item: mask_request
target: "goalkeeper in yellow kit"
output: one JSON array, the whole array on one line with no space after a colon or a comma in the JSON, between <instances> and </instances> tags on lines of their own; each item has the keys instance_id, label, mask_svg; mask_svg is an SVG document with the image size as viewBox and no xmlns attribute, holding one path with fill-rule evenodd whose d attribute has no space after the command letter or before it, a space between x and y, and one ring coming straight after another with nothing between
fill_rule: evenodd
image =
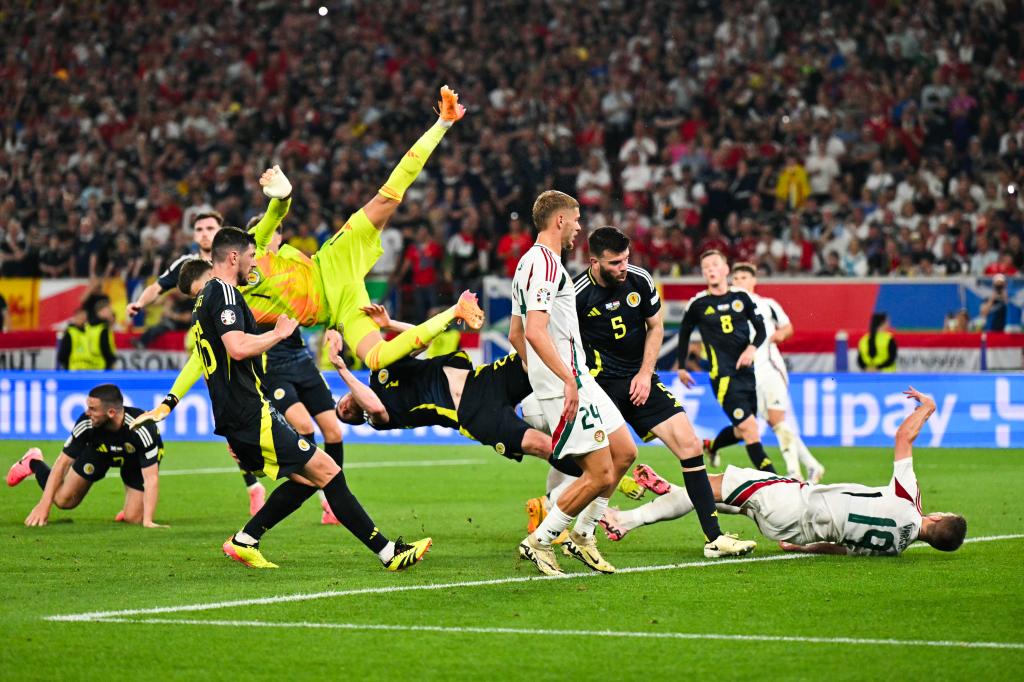
<instances>
[{"instance_id":1,"label":"goalkeeper in yellow kit","mask_svg":"<svg viewBox=\"0 0 1024 682\"><path fill-rule=\"evenodd\" d=\"M271 200L267 211L252 230L256 239L256 260L247 285L241 290L259 324L273 324L282 313L297 320L303 326L322 324L342 331L346 343L371 370L383 368L414 351L425 347L456 318L475 329L482 327L483 315L473 294L464 291L456 305L385 342L379 328L362 308L371 305L364 279L383 252L379 235L397 208L403 196L449 128L465 115L465 109L458 101L458 95L447 86L442 86L439 119L407 152L377 194L348 220L344 225L311 259L290 246L283 246L275 252L272 247L277 228L290 207L291 184L278 167L266 171L259 180L264 192ZM194 354L181 372L164 403L140 417L161 421L202 374L202 365Z\"/></svg>"}]
</instances>

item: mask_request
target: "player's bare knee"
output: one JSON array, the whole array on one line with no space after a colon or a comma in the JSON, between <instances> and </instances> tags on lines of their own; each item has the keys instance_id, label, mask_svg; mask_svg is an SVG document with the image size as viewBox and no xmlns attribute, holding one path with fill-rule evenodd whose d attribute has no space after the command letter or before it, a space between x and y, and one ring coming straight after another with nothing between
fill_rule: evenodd
<instances>
[{"instance_id":1,"label":"player's bare knee","mask_svg":"<svg viewBox=\"0 0 1024 682\"><path fill-rule=\"evenodd\" d=\"M552 452L550 437L536 430L530 430L524 436L522 446L524 453L545 459L549 458Z\"/></svg>"},{"instance_id":2,"label":"player's bare knee","mask_svg":"<svg viewBox=\"0 0 1024 682\"><path fill-rule=\"evenodd\" d=\"M74 509L81 503L82 497L74 495L61 495L59 492L54 498L54 505L58 508L64 510Z\"/></svg>"}]
</instances>

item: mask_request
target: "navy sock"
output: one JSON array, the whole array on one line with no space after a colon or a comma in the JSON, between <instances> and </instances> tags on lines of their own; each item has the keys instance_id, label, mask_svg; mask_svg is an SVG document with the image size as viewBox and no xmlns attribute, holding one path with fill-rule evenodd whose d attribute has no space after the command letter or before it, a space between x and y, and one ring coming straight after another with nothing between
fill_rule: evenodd
<instances>
[{"instance_id":1,"label":"navy sock","mask_svg":"<svg viewBox=\"0 0 1024 682\"><path fill-rule=\"evenodd\" d=\"M45 489L46 483L50 474L51 469L43 460L34 459L29 461L29 465L30 469L34 475L38 484L41 489Z\"/></svg>"},{"instance_id":2,"label":"navy sock","mask_svg":"<svg viewBox=\"0 0 1024 682\"><path fill-rule=\"evenodd\" d=\"M711 449L712 452L717 452L721 449L730 446L739 442L739 439L736 435L733 426L727 426L720 431L712 442Z\"/></svg>"},{"instance_id":3,"label":"navy sock","mask_svg":"<svg viewBox=\"0 0 1024 682\"><path fill-rule=\"evenodd\" d=\"M552 456L549 462L550 466L561 473L574 477L581 477L583 473L582 469L576 461L574 457L568 456L559 459Z\"/></svg>"},{"instance_id":4,"label":"navy sock","mask_svg":"<svg viewBox=\"0 0 1024 682\"><path fill-rule=\"evenodd\" d=\"M337 518L351 533L372 551L376 554L385 548L389 542L387 538L379 532L365 510L347 486L344 472L339 472L323 489L329 505Z\"/></svg>"},{"instance_id":5,"label":"navy sock","mask_svg":"<svg viewBox=\"0 0 1024 682\"><path fill-rule=\"evenodd\" d=\"M258 481L257 477L251 473L243 471L243 479L246 487L250 487L257 483Z\"/></svg>"},{"instance_id":6,"label":"navy sock","mask_svg":"<svg viewBox=\"0 0 1024 682\"><path fill-rule=\"evenodd\" d=\"M243 529L245 533L258 540L268 531L295 511L317 491L316 487L302 484L287 479L274 489L268 497L264 505L247 523Z\"/></svg>"},{"instance_id":7,"label":"navy sock","mask_svg":"<svg viewBox=\"0 0 1024 682\"><path fill-rule=\"evenodd\" d=\"M344 451L343 442L331 443L324 442L323 450L337 463L339 467L343 467L344 457Z\"/></svg>"},{"instance_id":8,"label":"navy sock","mask_svg":"<svg viewBox=\"0 0 1024 682\"><path fill-rule=\"evenodd\" d=\"M717 510L712 489L709 482L702 454L680 462L683 470L683 477L687 493L693 504L707 542L717 539L722 534L718 520ZM686 470L700 468L694 472Z\"/></svg>"},{"instance_id":9,"label":"navy sock","mask_svg":"<svg viewBox=\"0 0 1024 682\"><path fill-rule=\"evenodd\" d=\"M749 457L755 468L772 473L777 473L771 461L768 457L761 442L750 443L745 446Z\"/></svg>"}]
</instances>

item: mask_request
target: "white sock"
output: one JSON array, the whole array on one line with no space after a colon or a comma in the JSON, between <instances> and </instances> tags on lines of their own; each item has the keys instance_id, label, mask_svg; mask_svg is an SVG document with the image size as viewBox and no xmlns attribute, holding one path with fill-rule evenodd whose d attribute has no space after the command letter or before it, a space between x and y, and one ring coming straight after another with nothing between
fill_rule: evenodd
<instances>
[{"instance_id":1,"label":"white sock","mask_svg":"<svg viewBox=\"0 0 1024 682\"><path fill-rule=\"evenodd\" d=\"M381 561L384 562L390 561L395 555L395 544L393 541L389 541L385 547L377 553Z\"/></svg>"},{"instance_id":2,"label":"white sock","mask_svg":"<svg viewBox=\"0 0 1024 682\"><path fill-rule=\"evenodd\" d=\"M796 442L799 461L807 468L823 468L820 462L812 454L799 436L796 436Z\"/></svg>"},{"instance_id":3,"label":"white sock","mask_svg":"<svg viewBox=\"0 0 1024 682\"><path fill-rule=\"evenodd\" d=\"M679 518L692 511L694 507L684 487L674 487L670 492L634 510L636 514L638 525L648 525L661 521Z\"/></svg>"},{"instance_id":4,"label":"white sock","mask_svg":"<svg viewBox=\"0 0 1024 682\"><path fill-rule=\"evenodd\" d=\"M258 539L254 538L243 531L238 532L234 536L235 541L247 545L258 545Z\"/></svg>"},{"instance_id":5,"label":"white sock","mask_svg":"<svg viewBox=\"0 0 1024 682\"><path fill-rule=\"evenodd\" d=\"M801 479L800 462L797 452L796 443L797 438L795 434L785 422L781 422L772 427L772 428L778 440L782 456L785 462L787 470L787 475L790 477Z\"/></svg>"},{"instance_id":6,"label":"white sock","mask_svg":"<svg viewBox=\"0 0 1024 682\"><path fill-rule=\"evenodd\" d=\"M547 546L551 544L569 525L572 521L573 517L566 515L556 504L552 506L544 520L533 533L533 537L539 544Z\"/></svg>"},{"instance_id":7,"label":"white sock","mask_svg":"<svg viewBox=\"0 0 1024 682\"><path fill-rule=\"evenodd\" d=\"M320 500L322 509L325 511L331 511L330 506L325 494L322 489L318 489L317 493Z\"/></svg>"},{"instance_id":8,"label":"white sock","mask_svg":"<svg viewBox=\"0 0 1024 682\"><path fill-rule=\"evenodd\" d=\"M551 489L547 495L549 502L549 506L552 506L556 504L561 494L563 494L565 490L578 480L578 477L565 476L565 477L555 488Z\"/></svg>"},{"instance_id":9,"label":"white sock","mask_svg":"<svg viewBox=\"0 0 1024 682\"><path fill-rule=\"evenodd\" d=\"M604 516L608 506L609 499L606 497L597 497L584 509L578 517L573 530L578 534L584 537L588 537L594 535L595 529L598 521Z\"/></svg>"}]
</instances>

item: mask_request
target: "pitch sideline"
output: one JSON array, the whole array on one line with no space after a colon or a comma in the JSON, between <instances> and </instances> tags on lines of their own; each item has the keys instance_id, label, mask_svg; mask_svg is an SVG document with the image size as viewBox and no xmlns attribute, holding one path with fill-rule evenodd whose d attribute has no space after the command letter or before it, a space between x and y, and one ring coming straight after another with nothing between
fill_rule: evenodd
<instances>
[{"instance_id":1,"label":"pitch sideline","mask_svg":"<svg viewBox=\"0 0 1024 682\"><path fill-rule=\"evenodd\" d=\"M304 593L249 599L138 609L130 609L44 616L44 620L59 622L87 622L118 618L128 622L138 622L129 617L213 610L228 608L294 602L368 594L383 594L412 591L421 591L561 580L592 578L602 575L594 572L581 573L570 573L559 576L531 576L445 583L431 583L415 585L404 585ZM688 562L672 564L620 568L617 573L636 573L720 566L813 558L820 555L806 554L779 554L762 557ZM968 538L965 543L987 542L1019 539L1024 538L1024 533Z\"/></svg>"}]
</instances>

